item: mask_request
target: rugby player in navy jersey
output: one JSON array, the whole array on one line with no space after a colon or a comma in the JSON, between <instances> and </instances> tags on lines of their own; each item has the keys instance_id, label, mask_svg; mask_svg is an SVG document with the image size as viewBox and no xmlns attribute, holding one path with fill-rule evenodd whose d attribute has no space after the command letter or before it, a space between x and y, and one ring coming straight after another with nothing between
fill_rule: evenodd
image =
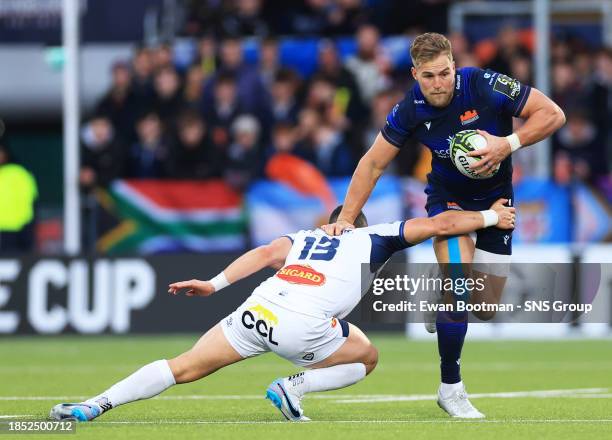
<instances>
[{"instance_id":1,"label":"rugby player in navy jersey","mask_svg":"<svg viewBox=\"0 0 612 440\"><path fill-rule=\"evenodd\" d=\"M432 170L428 177L426 208L430 217L449 209L468 210L483 210L499 197L513 204L511 154L520 148L534 144L551 135L565 123L564 113L555 103L539 91L501 73L472 67L455 68L450 41L440 33L426 33L415 37L410 49L413 64L412 73L416 83L388 115L386 124L368 151L361 159L353 175L342 210L336 223L322 226L329 235L336 235L349 228L367 200L378 179L409 138L414 137L432 151ZM478 302L498 303L504 286L511 254L512 232L491 227L478 231L474 239L467 234L454 237L435 237L433 247L439 263L473 263L475 268L488 264L489 284L487 294L478 298ZM438 405L452 417L479 418L485 417L469 402L460 374L460 358L467 327L467 314L438 313L434 323L430 323L428 331L437 331L441 373L441 384L438 391ZM449 147L453 134L465 129L476 129L486 138L487 146L469 154L482 158L471 166L476 173L486 176L500 164L499 170L493 177L481 179L468 178L459 172L450 159ZM512 117L523 118L524 124L513 133ZM479 314L479 319L491 319L495 313Z\"/></svg>"}]
</instances>

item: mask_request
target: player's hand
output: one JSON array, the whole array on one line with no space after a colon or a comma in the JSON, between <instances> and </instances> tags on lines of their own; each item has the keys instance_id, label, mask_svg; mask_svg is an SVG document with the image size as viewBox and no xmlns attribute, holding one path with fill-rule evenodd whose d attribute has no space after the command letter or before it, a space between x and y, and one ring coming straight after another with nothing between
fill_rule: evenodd
<instances>
[{"instance_id":1,"label":"player's hand","mask_svg":"<svg viewBox=\"0 0 612 440\"><path fill-rule=\"evenodd\" d=\"M168 292L173 295L177 295L182 289L187 289L185 296L208 296L214 293L215 289L213 285L208 281L203 281L195 279L187 281L176 282L169 285Z\"/></svg>"},{"instance_id":2,"label":"player's hand","mask_svg":"<svg viewBox=\"0 0 612 440\"><path fill-rule=\"evenodd\" d=\"M494 210L498 215L499 220L496 227L502 229L514 229L516 217L515 208L506 206L504 204L508 203L508 199L501 198L496 201L491 207L490 209Z\"/></svg>"},{"instance_id":3,"label":"player's hand","mask_svg":"<svg viewBox=\"0 0 612 440\"><path fill-rule=\"evenodd\" d=\"M469 166L478 174L489 174L507 157L511 154L511 148L506 138L492 135L483 130L477 130L478 134L482 135L487 140L487 146L481 149L469 152L467 155L472 157L477 156L481 157L481 160Z\"/></svg>"},{"instance_id":4,"label":"player's hand","mask_svg":"<svg viewBox=\"0 0 612 440\"><path fill-rule=\"evenodd\" d=\"M354 225L346 221L342 220L339 220L335 223L323 225L320 228L329 235L334 236L340 235L345 229L355 229Z\"/></svg>"}]
</instances>

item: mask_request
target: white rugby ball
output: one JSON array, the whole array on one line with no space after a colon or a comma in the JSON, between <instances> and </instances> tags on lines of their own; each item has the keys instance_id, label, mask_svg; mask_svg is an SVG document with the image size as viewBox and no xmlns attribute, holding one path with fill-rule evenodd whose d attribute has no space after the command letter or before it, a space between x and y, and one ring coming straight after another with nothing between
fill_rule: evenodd
<instances>
[{"instance_id":1,"label":"white rugby ball","mask_svg":"<svg viewBox=\"0 0 612 440\"><path fill-rule=\"evenodd\" d=\"M473 179L485 179L493 177L498 171L501 165L499 164L487 174L478 174L470 168L470 165L478 162L482 158L479 156L472 157L467 155L470 151L478 150L486 147L487 143L486 138L479 134L474 130L464 130L454 134L450 147L450 156L456 168L464 175Z\"/></svg>"}]
</instances>

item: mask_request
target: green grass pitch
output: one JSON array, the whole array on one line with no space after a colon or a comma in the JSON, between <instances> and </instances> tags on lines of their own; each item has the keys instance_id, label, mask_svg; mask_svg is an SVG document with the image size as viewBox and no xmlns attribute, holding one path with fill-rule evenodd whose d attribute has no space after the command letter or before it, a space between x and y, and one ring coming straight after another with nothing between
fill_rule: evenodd
<instances>
[{"instance_id":1,"label":"green grass pitch","mask_svg":"<svg viewBox=\"0 0 612 440\"><path fill-rule=\"evenodd\" d=\"M224 438L261 439L287 438L292 439L344 438L359 439L387 438L428 439L446 438L463 439L549 438L560 439L610 438L612 431L612 340L581 340L533 342L507 341L480 342L467 340L463 357L463 378L476 406L488 416L485 421L451 420L439 409L433 399L438 383L437 352L435 342L414 342L400 336L370 334L380 351L379 365L372 375L353 387L309 396L303 402L305 413L314 420L310 423L292 424L283 421L280 413L263 398L266 386L276 377L297 372L294 366L271 354L237 364L195 383L173 387L160 397L119 407L90 423L77 425L77 434L67 438L132 439L220 439ZM151 360L171 357L189 348L197 336L93 337L71 337L46 338L23 337L5 338L0 342L0 420L15 416L44 419L52 405L65 399L78 399L96 394ZM16 438L60 438L66 436L20 435Z\"/></svg>"}]
</instances>

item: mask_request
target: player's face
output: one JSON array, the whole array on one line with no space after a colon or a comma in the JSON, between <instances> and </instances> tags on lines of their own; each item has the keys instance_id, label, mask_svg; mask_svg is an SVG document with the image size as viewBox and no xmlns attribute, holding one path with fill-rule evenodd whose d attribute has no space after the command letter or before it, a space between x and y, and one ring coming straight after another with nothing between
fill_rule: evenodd
<instances>
[{"instance_id":1,"label":"player's face","mask_svg":"<svg viewBox=\"0 0 612 440\"><path fill-rule=\"evenodd\" d=\"M427 101L431 106L438 107L444 107L448 105L452 98L455 85L455 65L446 54L441 54L436 58L412 68L413 77L418 81L421 90Z\"/></svg>"}]
</instances>

